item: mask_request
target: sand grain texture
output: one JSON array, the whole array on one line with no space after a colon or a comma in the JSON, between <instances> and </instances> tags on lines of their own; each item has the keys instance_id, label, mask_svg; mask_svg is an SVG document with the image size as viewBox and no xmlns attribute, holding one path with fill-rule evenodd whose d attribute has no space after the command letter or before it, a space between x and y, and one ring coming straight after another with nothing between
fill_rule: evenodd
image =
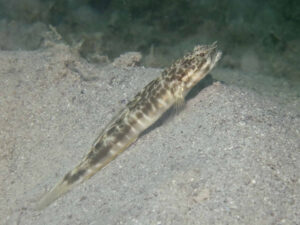
<instances>
[{"instance_id":1,"label":"sand grain texture","mask_svg":"<svg viewBox=\"0 0 300 225\"><path fill-rule=\"evenodd\" d=\"M73 55L67 46L57 45L52 48L29 52L0 52L0 178L0 224L128 224L278 224L300 224L300 182L299 178L300 164L300 117L297 111L282 107L268 99L248 90L229 85L216 83L205 88L195 96L187 101L185 108L179 113L143 136L119 157L88 181L76 188L43 211L39 212L30 210L30 204L51 187L70 169L74 167L84 156L101 130L121 107L151 80L159 75L160 70L135 67L131 68L98 67L87 63Z\"/></svg>"}]
</instances>

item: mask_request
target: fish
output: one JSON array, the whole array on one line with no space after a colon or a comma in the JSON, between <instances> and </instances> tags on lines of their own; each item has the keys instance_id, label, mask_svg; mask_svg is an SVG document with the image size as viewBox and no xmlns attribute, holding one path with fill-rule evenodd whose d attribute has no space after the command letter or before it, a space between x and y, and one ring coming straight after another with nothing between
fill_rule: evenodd
<instances>
[{"instance_id":1,"label":"fish","mask_svg":"<svg viewBox=\"0 0 300 225\"><path fill-rule=\"evenodd\" d=\"M210 45L201 45L195 46L193 50L174 62L170 67L166 69L155 79L147 85L130 101L126 105L109 123L103 130L93 144L90 150L80 163L76 167L70 171L48 192L41 197L36 203L34 209L39 210L44 209L60 197L79 184L87 180L113 160L137 140L140 135L160 118L168 110L174 105L181 105L184 101L185 97L192 88L204 78L215 66L220 59L222 54L217 48L217 42Z\"/></svg>"}]
</instances>

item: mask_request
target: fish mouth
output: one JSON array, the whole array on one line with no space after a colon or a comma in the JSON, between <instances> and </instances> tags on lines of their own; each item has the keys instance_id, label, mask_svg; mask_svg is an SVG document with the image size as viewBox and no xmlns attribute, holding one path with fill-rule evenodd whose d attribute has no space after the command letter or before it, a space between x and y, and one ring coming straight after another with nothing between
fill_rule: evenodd
<instances>
[{"instance_id":1,"label":"fish mouth","mask_svg":"<svg viewBox=\"0 0 300 225\"><path fill-rule=\"evenodd\" d=\"M205 46L204 46L206 49L207 53L207 57L210 58L212 66L210 67L214 67L214 66L220 59L222 55L222 52L218 50L217 41L213 42L213 44Z\"/></svg>"},{"instance_id":2,"label":"fish mouth","mask_svg":"<svg viewBox=\"0 0 300 225\"><path fill-rule=\"evenodd\" d=\"M214 68L217 62L221 59L222 53L217 47L217 42L215 42L211 45L205 46L206 48L206 59L208 63L209 61L208 72Z\"/></svg>"},{"instance_id":3,"label":"fish mouth","mask_svg":"<svg viewBox=\"0 0 300 225\"><path fill-rule=\"evenodd\" d=\"M210 64L210 68L213 68L215 65L220 59L222 55L222 52L218 50L217 42L216 41L209 45L199 45L194 48L194 54L198 55L200 60L203 59Z\"/></svg>"}]
</instances>

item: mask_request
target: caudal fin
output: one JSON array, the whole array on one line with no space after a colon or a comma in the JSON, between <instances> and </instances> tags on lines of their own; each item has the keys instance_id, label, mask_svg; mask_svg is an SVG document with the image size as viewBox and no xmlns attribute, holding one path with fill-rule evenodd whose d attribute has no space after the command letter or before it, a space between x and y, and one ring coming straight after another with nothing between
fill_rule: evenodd
<instances>
[{"instance_id":1,"label":"caudal fin","mask_svg":"<svg viewBox=\"0 0 300 225\"><path fill-rule=\"evenodd\" d=\"M53 189L52 189L43 196L41 198L36 204L34 208L37 210L41 210L45 208L52 203L61 196L68 192L70 190L75 186L81 183L89 178L101 168L97 167L99 168L89 168L89 165L88 158L85 158L77 167L65 175L63 179L60 182L55 185Z\"/></svg>"},{"instance_id":2,"label":"caudal fin","mask_svg":"<svg viewBox=\"0 0 300 225\"><path fill-rule=\"evenodd\" d=\"M55 186L52 190L48 192L38 201L34 207L37 210L41 210L45 208L52 203L58 198L69 191L72 187L74 185L70 185L64 180L63 180Z\"/></svg>"}]
</instances>

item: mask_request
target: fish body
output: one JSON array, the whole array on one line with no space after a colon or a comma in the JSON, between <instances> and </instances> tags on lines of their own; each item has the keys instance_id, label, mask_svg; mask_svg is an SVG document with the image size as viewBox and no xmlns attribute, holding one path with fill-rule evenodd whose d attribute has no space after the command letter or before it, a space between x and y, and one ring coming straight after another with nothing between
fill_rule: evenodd
<instances>
[{"instance_id":1,"label":"fish body","mask_svg":"<svg viewBox=\"0 0 300 225\"><path fill-rule=\"evenodd\" d=\"M88 179L114 159L132 144L138 138L140 134L161 117L163 113L167 111L173 105L184 101L184 98L191 89L210 72L221 57L221 52L217 50L217 46L214 42L212 45L200 45L195 47L194 50L175 62L170 68L164 70L160 76L147 85L126 105L124 109L119 112L106 127L95 141L90 151L78 165L64 176L62 180L40 199L36 205L35 209L43 209L53 202L62 195L69 191L71 188Z\"/></svg>"}]
</instances>

